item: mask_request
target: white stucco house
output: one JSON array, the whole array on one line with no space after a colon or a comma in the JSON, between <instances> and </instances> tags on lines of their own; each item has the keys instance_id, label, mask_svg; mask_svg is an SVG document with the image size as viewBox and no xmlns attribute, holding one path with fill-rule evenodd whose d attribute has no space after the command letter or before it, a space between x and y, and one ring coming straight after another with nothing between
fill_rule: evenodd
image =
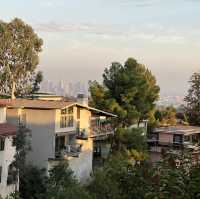
<instances>
[{"instance_id":1,"label":"white stucco house","mask_svg":"<svg viewBox=\"0 0 200 199\"><path fill-rule=\"evenodd\" d=\"M0 103L0 196L4 199L8 196L13 192L17 190L18 190L18 176L16 170L13 165L14 157L14 156L16 152L15 141L17 129L16 125L6 123L6 104L4 103Z\"/></svg>"},{"instance_id":2,"label":"white stucco house","mask_svg":"<svg viewBox=\"0 0 200 199\"><path fill-rule=\"evenodd\" d=\"M87 101L80 97L77 101L66 101L62 99L49 98L47 99L18 99L12 100L10 105L7 110L7 120L11 123L17 125L25 125L31 132L31 146L32 150L28 155L28 162L41 168L45 168L47 171L62 160L68 160L70 168L73 170L75 175L79 181L86 182L90 177L93 166L93 142L95 137L111 131L111 129L109 125L100 122L102 117L106 118L109 117L116 117L113 114L87 106Z\"/></svg>"}]
</instances>

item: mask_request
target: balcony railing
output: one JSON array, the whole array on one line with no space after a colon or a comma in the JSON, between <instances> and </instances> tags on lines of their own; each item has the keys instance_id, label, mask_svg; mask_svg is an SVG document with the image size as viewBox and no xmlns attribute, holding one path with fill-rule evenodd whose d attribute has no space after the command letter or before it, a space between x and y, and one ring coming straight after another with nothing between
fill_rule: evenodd
<instances>
[{"instance_id":1,"label":"balcony railing","mask_svg":"<svg viewBox=\"0 0 200 199\"><path fill-rule=\"evenodd\" d=\"M156 139L147 139L147 142L149 146L161 146L176 147L183 147L184 145L184 143L182 142L175 142L165 141L167 142L160 141Z\"/></svg>"},{"instance_id":2,"label":"balcony railing","mask_svg":"<svg viewBox=\"0 0 200 199\"><path fill-rule=\"evenodd\" d=\"M79 157L80 152L81 154L82 149L82 145L80 144L76 144L72 145L67 145L62 149L58 151L56 151L56 157L59 158L75 157Z\"/></svg>"},{"instance_id":3,"label":"balcony railing","mask_svg":"<svg viewBox=\"0 0 200 199\"><path fill-rule=\"evenodd\" d=\"M114 130L111 125L94 125L96 126L91 126L91 131L92 137L98 137L110 135L114 134Z\"/></svg>"},{"instance_id":4,"label":"balcony railing","mask_svg":"<svg viewBox=\"0 0 200 199\"><path fill-rule=\"evenodd\" d=\"M76 137L77 139L86 140L88 139L88 131L85 129L77 128L77 136Z\"/></svg>"}]
</instances>

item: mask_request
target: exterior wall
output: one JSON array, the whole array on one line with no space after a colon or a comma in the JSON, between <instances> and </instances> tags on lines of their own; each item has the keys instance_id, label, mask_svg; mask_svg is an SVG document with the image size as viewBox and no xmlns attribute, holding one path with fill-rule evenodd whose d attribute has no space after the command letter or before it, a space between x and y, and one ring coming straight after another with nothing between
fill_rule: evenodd
<instances>
[{"instance_id":1,"label":"exterior wall","mask_svg":"<svg viewBox=\"0 0 200 199\"><path fill-rule=\"evenodd\" d=\"M159 135L159 142L162 142L173 143L173 134L161 133Z\"/></svg>"},{"instance_id":2,"label":"exterior wall","mask_svg":"<svg viewBox=\"0 0 200 199\"><path fill-rule=\"evenodd\" d=\"M157 152L149 152L149 154L150 162L155 163L161 160L161 153Z\"/></svg>"},{"instance_id":3,"label":"exterior wall","mask_svg":"<svg viewBox=\"0 0 200 199\"><path fill-rule=\"evenodd\" d=\"M90 150L80 153L79 158L75 158L73 157L69 158L69 165L70 167L73 171L76 177L81 183L85 183L90 179L92 171L92 164L93 152Z\"/></svg>"},{"instance_id":4,"label":"exterior wall","mask_svg":"<svg viewBox=\"0 0 200 199\"><path fill-rule=\"evenodd\" d=\"M0 123L5 123L6 121L6 108L4 107L0 107Z\"/></svg>"},{"instance_id":5,"label":"exterior wall","mask_svg":"<svg viewBox=\"0 0 200 199\"><path fill-rule=\"evenodd\" d=\"M51 168L54 163L53 163L47 159L55 159L55 138L56 134L62 133L67 134L72 131L76 131L77 125L77 107L74 107L74 126L71 128L60 128L60 122L61 110L52 110L30 109L25 109L21 110L13 109L9 109L7 113L9 121L15 124L18 120L20 113L26 114L26 125L31 131L31 144L32 150L28 156L28 161L32 163L37 166L48 169ZM89 178L92 171L93 149L93 139L89 138L86 140L76 140L76 144L82 144L82 151L79 155L79 157L68 157L70 167L74 172L76 176L79 181L84 182ZM80 109L80 118L79 120L80 124L80 128L84 128L88 130L90 136L90 124L91 112L86 109Z\"/></svg>"},{"instance_id":6,"label":"exterior wall","mask_svg":"<svg viewBox=\"0 0 200 199\"><path fill-rule=\"evenodd\" d=\"M80 182L85 183L90 177L92 172L93 154L93 140L94 139L90 138L91 133L90 132L90 128L91 112L86 109L80 109L80 118L79 120L81 129L86 129L86 130L88 133L88 140L77 140L78 145L79 144L82 144L82 151L79 156L79 158L70 158L69 160L69 164L72 169Z\"/></svg>"},{"instance_id":7,"label":"exterior wall","mask_svg":"<svg viewBox=\"0 0 200 199\"><path fill-rule=\"evenodd\" d=\"M54 158L55 156L55 135L54 131L55 127L55 110L46 110L28 109L24 109L24 113L26 114L26 118L27 128L31 130L31 146L32 148L28 156L28 162L29 162L42 168L47 168L48 160L48 158Z\"/></svg>"},{"instance_id":8,"label":"exterior wall","mask_svg":"<svg viewBox=\"0 0 200 199\"><path fill-rule=\"evenodd\" d=\"M89 181L91 176L92 171L93 153L93 141L90 137L87 141L79 140L77 140L77 143L81 144L81 143L83 144L82 148L82 152L79 155L79 157L68 157L67 160L68 160L69 166L72 170L74 172L75 176L79 182L83 183L87 183L88 179ZM55 159L56 160L50 160L48 166L48 170L49 170L55 166L59 161Z\"/></svg>"},{"instance_id":9,"label":"exterior wall","mask_svg":"<svg viewBox=\"0 0 200 199\"><path fill-rule=\"evenodd\" d=\"M32 162L33 164L42 168L47 168L48 158L54 158L55 156L55 132L54 134L55 126L55 110L51 110L31 109L17 109L12 108L14 109L7 109L7 118L8 122L15 124L18 124L19 115L21 114L25 114L26 116L26 126L31 132L30 143L31 141L31 150L28 155L27 160L28 158L28 162Z\"/></svg>"},{"instance_id":10,"label":"exterior wall","mask_svg":"<svg viewBox=\"0 0 200 199\"><path fill-rule=\"evenodd\" d=\"M12 137L6 137L5 142L5 146L4 151L0 151L0 166L2 166L2 171L0 187L0 195L4 198L13 192L17 189L18 189L18 185L12 184L14 185L7 185L8 168L10 164L14 161L14 157L15 153L16 152L15 147L12 146Z\"/></svg>"},{"instance_id":11,"label":"exterior wall","mask_svg":"<svg viewBox=\"0 0 200 199\"><path fill-rule=\"evenodd\" d=\"M6 115L8 123L14 124L17 125L19 124L19 116L22 110L19 108L7 108L7 117Z\"/></svg>"},{"instance_id":12,"label":"exterior wall","mask_svg":"<svg viewBox=\"0 0 200 199\"><path fill-rule=\"evenodd\" d=\"M80 124L80 128L88 129L89 131L91 116L91 112L86 109L80 109L80 120L79 118Z\"/></svg>"}]
</instances>

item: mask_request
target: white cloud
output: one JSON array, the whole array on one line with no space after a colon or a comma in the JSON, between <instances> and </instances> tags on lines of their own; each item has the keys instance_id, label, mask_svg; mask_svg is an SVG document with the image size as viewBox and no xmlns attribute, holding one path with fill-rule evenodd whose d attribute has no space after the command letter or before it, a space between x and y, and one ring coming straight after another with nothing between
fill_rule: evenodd
<instances>
[{"instance_id":1,"label":"white cloud","mask_svg":"<svg viewBox=\"0 0 200 199\"><path fill-rule=\"evenodd\" d=\"M48 23L40 24L35 25L36 30L40 32L53 33L78 33L82 36L86 36L87 38L92 37L96 37L101 40L127 40L125 41L137 39L141 40L146 41L161 43L171 43L176 44L174 43L181 44L185 43L188 41L196 42L198 38L197 35L199 35L200 29L194 29L189 31L185 28L180 28L163 26L159 24L135 25L115 25L111 24L109 25L103 24L81 23L65 23L61 24L53 22Z\"/></svg>"},{"instance_id":2,"label":"white cloud","mask_svg":"<svg viewBox=\"0 0 200 199\"><path fill-rule=\"evenodd\" d=\"M52 7L63 6L65 2L63 1L65 0L41 0L40 3L41 6L44 7Z\"/></svg>"}]
</instances>

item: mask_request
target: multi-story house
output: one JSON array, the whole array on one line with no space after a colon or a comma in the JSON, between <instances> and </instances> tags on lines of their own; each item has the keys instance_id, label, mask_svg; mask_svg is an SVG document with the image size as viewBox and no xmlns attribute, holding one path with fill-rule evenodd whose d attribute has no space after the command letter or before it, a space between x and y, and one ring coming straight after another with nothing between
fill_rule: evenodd
<instances>
[{"instance_id":1,"label":"multi-story house","mask_svg":"<svg viewBox=\"0 0 200 199\"><path fill-rule=\"evenodd\" d=\"M166 153L173 153L178 154L183 152L184 151L190 151L193 159L195 161L200 161L200 149L199 145L200 141L200 129L199 127L187 126L171 126L169 127L165 127L155 128L152 133L151 132L148 136L148 142L150 158L151 161L154 162L161 160L163 154Z\"/></svg>"},{"instance_id":2,"label":"multi-story house","mask_svg":"<svg viewBox=\"0 0 200 199\"><path fill-rule=\"evenodd\" d=\"M0 103L0 196L4 199L16 190L18 190L18 175L13 163L14 161L14 156L16 152L15 142L16 138L17 127L14 125L6 123L6 104L4 103Z\"/></svg>"},{"instance_id":3,"label":"multi-story house","mask_svg":"<svg viewBox=\"0 0 200 199\"><path fill-rule=\"evenodd\" d=\"M89 178L92 171L93 153L93 139L97 137L107 133L109 129L104 128L105 131L100 131L104 124L100 123L102 117L115 117L115 115L88 106L87 101L84 100L82 95L76 102L68 102L60 100L44 100L37 99L33 100L29 99L18 99L12 100L12 105L7 110L7 118L9 122L26 126L31 132L31 146L32 150L29 152L28 161L42 168L46 168L47 172L50 169L61 160L67 159L70 167L74 172L78 179L83 182Z\"/></svg>"}]
</instances>

